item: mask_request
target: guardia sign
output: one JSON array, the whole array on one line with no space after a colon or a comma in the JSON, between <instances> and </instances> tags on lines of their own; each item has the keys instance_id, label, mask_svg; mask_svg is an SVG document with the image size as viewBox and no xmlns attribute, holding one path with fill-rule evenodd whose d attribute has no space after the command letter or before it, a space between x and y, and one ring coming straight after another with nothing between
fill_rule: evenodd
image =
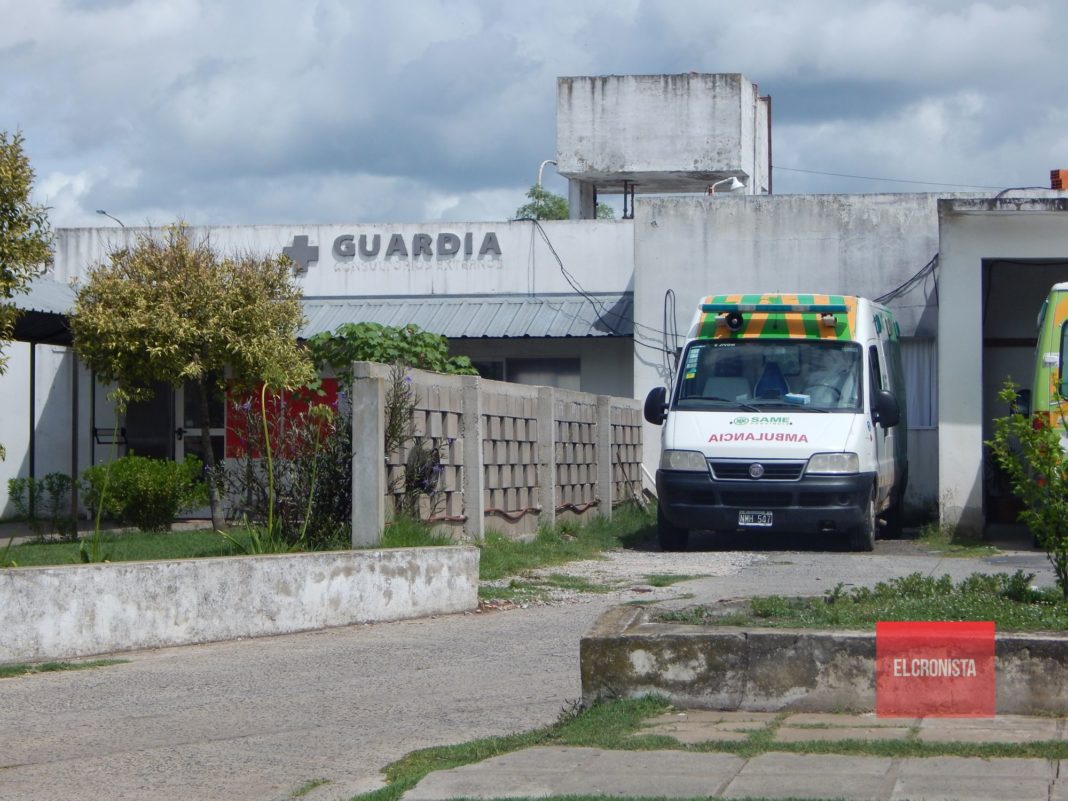
<instances>
[{"instance_id":1,"label":"guardia sign","mask_svg":"<svg viewBox=\"0 0 1068 801\"><path fill-rule=\"evenodd\" d=\"M416 233L407 238L401 233L383 234L343 234L336 237L332 244L331 252L336 261L413 259L431 257L442 259L501 257L502 251L496 232L484 233L477 243L475 233L438 232L436 236L425 233ZM283 254L293 260L298 273L306 273L311 263L318 263L320 247L309 244L309 237L305 235L293 236L292 244L283 248Z\"/></svg>"}]
</instances>

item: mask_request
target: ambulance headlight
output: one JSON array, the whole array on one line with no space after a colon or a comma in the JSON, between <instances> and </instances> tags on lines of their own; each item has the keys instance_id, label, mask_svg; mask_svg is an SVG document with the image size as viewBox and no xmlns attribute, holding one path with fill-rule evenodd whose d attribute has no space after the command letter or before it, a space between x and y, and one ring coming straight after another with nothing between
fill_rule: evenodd
<instances>
[{"instance_id":1,"label":"ambulance headlight","mask_svg":"<svg viewBox=\"0 0 1068 801\"><path fill-rule=\"evenodd\" d=\"M856 453L846 452L837 452L833 453L816 453L810 458L806 474L822 474L831 475L854 474L859 473L859 458Z\"/></svg>"},{"instance_id":2,"label":"ambulance headlight","mask_svg":"<svg viewBox=\"0 0 1068 801\"><path fill-rule=\"evenodd\" d=\"M681 450L664 450L661 455L660 468L666 470L691 471L707 471L708 467L705 457L701 452Z\"/></svg>"}]
</instances>

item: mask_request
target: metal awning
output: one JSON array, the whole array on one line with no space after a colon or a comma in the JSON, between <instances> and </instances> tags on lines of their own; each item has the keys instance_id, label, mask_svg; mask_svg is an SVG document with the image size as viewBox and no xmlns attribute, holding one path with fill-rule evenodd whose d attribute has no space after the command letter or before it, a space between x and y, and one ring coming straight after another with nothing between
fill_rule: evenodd
<instances>
[{"instance_id":1,"label":"metal awning","mask_svg":"<svg viewBox=\"0 0 1068 801\"><path fill-rule=\"evenodd\" d=\"M28 293L17 293L7 301L22 311L15 324L14 337L16 341L61 345L71 345L72 336L67 319L74 306L75 292L70 286L42 275L30 283Z\"/></svg>"},{"instance_id":2,"label":"metal awning","mask_svg":"<svg viewBox=\"0 0 1068 801\"><path fill-rule=\"evenodd\" d=\"M299 334L302 339L324 332L331 332L344 323L371 322L391 326L416 325L421 329L453 339L478 338L628 337L633 335L633 292L617 293L559 294L524 295L518 294L336 298L306 297L303 301L303 309L308 322Z\"/></svg>"}]
</instances>

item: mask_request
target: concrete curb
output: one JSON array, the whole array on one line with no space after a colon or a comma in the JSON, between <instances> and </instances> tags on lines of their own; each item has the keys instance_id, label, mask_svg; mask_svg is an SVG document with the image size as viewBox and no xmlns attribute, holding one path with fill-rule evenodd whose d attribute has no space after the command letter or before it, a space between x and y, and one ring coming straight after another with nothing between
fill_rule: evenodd
<instances>
[{"instance_id":1,"label":"concrete curb","mask_svg":"<svg viewBox=\"0 0 1068 801\"><path fill-rule=\"evenodd\" d=\"M875 706L875 632L694 626L653 622L646 609L625 606L609 609L580 641L580 658L583 701L588 703L600 697L636 697L656 692L678 707L762 711L792 710L814 712L871 711ZM1068 713L1068 635L1013 633L996 635L996 711L1000 714L1043 715Z\"/></svg>"},{"instance_id":2,"label":"concrete curb","mask_svg":"<svg viewBox=\"0 0 1068 801\"><path fill-rule=\"evenodd\" d=\"M129 650L282 634L369 622L380 622L473 610L477 605L479 550L471 546L432 547L78 565L0 570L0 663L62 659Z\"/></svg>"}]
</instances>

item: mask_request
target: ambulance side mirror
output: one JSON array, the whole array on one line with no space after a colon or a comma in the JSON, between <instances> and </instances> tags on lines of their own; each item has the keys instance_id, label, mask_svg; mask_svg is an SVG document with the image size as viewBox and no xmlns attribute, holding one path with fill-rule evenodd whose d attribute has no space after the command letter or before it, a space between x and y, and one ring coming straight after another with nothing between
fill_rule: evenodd
<instances>
[{"instance_id":1,"label":"ambulance side mirror","mask_svg":"<svg viewBox=\"0 0 1068 801\"><path fill-rule=\"evenodd\" d=\"M666 388L662 386L657 386L649 392L645 401L643 411L645 420L655 425L661 425L666 418L667 406L667 393Z\"/></svg>"},{"instance_id":2,"label":"ambulance side mirror","mask_svg":"<svg viewBox=\"0 0 1068 801\"><path fill-rule=\"evenodd\" d=\"M876 402L877 421L884 429L894 427L900 422L900 407L894 394L888 390L883 389L877 391Z\"/></svg>"}]
</instances>

